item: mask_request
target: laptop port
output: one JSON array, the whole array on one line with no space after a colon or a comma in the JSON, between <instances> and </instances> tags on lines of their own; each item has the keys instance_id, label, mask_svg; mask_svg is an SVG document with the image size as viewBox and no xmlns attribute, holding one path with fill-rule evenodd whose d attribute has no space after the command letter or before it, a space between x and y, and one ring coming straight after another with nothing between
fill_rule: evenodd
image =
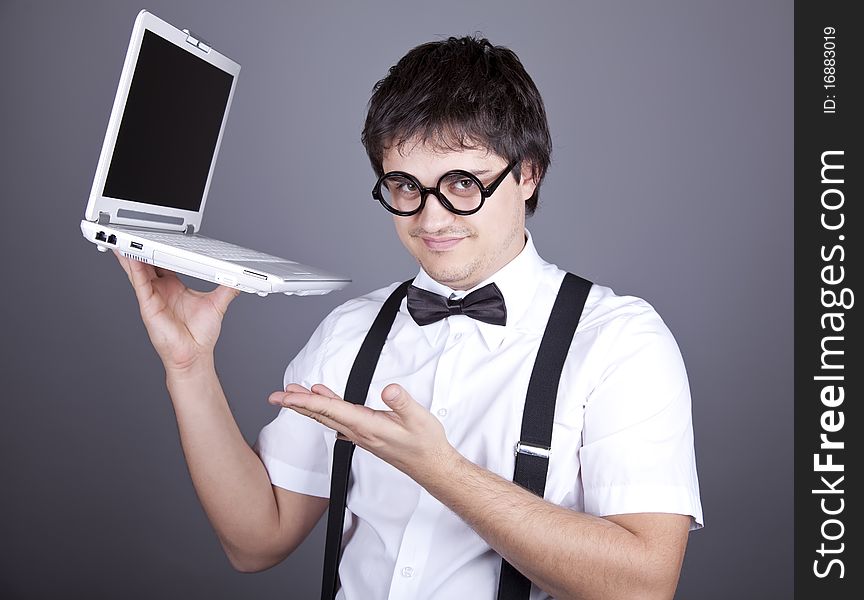
<instances>
[{"instance_id":1,"label":"laptop port","mask_svg":"<svg viewBox=\"0 0 864 600\"><path fill-rule=\"evenodd\" d=\"M253 271L245 269L244 269L243 273L263 280L267 280L267 276L263 274Z\"/></svg>"},{"instance_id":2,"label":"laptop port","mask_svg":"<svg viewBox=\"0 0 864 600\"><path fill-rule=\"evenodd\" d=\"M96 233L95 239L98 241L106 241L106 235L104 231L100 231Z\"/></svg>"},{"instance_id":3,"label":"laptop port","mask_svg":"<svg viewBox=\"0 0 864 600\"><path fill-rule=\"evenodd\" d=\"M117 241L117 239L116 235L112 234L108 236L107 241L109 244L116 245Z\"/></svg>"},{"instance_id":4,"label":"laptop port","mask_svg":"<svg viewBox=\"0 0 864 600\"><path fill-rule=\"evenodd\" d=\"M134 249L140 250L143 249L143 244L139 242L132 241L131 243L130 241L130 247Z\"/></svg>"}]
</instances>

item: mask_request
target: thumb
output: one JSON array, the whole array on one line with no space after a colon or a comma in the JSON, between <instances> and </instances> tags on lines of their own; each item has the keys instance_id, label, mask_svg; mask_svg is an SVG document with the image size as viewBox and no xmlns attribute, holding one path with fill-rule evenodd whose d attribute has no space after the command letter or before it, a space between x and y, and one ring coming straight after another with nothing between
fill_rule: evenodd
<instances>
[{"instance_id":1,"label":"thumb","mask_svg":"<svg viewBox=\"0 0 864 600\"><path fill-rule=\"evenodd\" d=\"M399 414L405 414L417 404L406 391L402 387L397 384L390 384L382 390L381 396L386 405Z\"/></svg>"},{"instance_id":2,"label":"thumb","mask_svg":"<svg viewBox=\"0 0 864 600\"><path fill-rule=\"evenodd\" d=\"M227 310L229 304L237 297L241 294L240 290L221 285L212 291L213 297L213 304L223 315Z\"/></svg>"}]
</instances>

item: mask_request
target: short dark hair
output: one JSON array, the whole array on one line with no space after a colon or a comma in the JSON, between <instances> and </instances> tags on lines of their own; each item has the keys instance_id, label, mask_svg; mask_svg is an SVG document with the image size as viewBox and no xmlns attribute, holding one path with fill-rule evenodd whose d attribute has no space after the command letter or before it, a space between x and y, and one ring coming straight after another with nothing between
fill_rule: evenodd
<instances>
[{"instance_id":1,"label":"short dark hair","mask_svg":"<svg viewBox=\"0 0 864 600\"><path fill-rule=\"evenodd\" d=\"M374 170L379 177L383 174L383 154L388 148L401 146L413 139L444 149L484 148L494 152L509 162L517 159L531 163L537 186L535 192L526 202L526 215L532 215L537 206L540 184L550 164L551 140L544 105L538 90L516 54L504 46L493 46L486 38L467 36L422 44L412 49L390 69L386 77L375 84L361 138ZM518 180L521 176L521 163L513 171Z\"/></svg>"}]
</instances>

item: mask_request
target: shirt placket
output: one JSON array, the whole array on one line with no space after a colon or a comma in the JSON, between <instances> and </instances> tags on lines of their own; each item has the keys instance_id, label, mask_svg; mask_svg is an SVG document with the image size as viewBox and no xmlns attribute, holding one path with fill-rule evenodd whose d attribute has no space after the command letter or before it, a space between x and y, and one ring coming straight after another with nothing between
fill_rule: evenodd
<instances>
[{"instance_id":1,"label":"shirt placket","mask_svg":"<svg viewBox=\"0 0 864 600\"><path fill-rule=\"evenodd\" d=\"M394 567L388 600L413 600L422 596L422 591L418 586L427 566L434 526L441 509L440 503L425 491L421 490L419 501L406 526ZM471 324L468 317L458 316L448 318L449 331L437 365L433 386L430 412L440 420L446 432L451 411L450 402L450 387L457 368L463 340L468 334Z\"/></svg>"}]
</instances>

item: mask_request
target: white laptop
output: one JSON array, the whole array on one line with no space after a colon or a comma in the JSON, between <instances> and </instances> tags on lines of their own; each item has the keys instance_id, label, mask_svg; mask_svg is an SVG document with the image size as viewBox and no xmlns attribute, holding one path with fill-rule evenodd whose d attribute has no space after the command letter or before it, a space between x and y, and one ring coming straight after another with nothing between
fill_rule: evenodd
<instances>
[{"instance_id":1,"label":"white laptop","mask_svg":"<svg viewBox=\"0 0 864 600\"><path fill-rule=\"evenodd\" d=\"M190 276L261 295L280 293L304 295L323 294L346 286L351 279L306 265L199 235L203 213L240 66L211 47L207 42L187 30L180 30L143 10L136 19L81 229L84 237L104 252L114 248L129 257Z\"/></svg>"}]
</instances>

